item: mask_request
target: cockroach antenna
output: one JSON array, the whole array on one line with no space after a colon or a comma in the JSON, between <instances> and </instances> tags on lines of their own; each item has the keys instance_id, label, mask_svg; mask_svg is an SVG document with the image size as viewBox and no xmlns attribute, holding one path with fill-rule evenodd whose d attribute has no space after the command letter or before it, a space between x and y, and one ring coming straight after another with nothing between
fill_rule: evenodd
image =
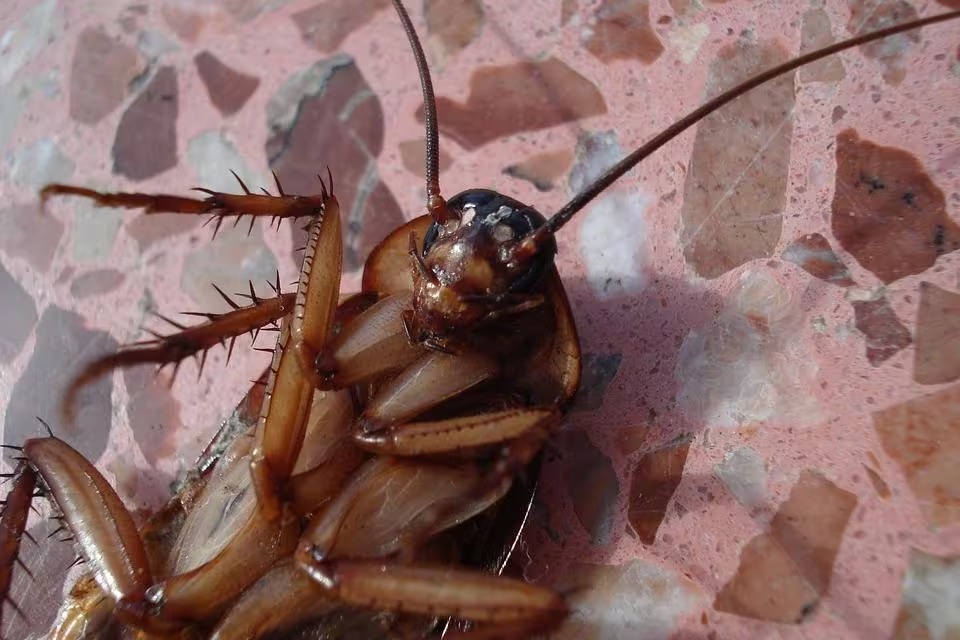
<instances>
[{"instance_id":1,"label":"cockroach antenna","mask_svg":"<svg viewBox=\"0 0 960 640\"><path fill-rule=\"evenodd\" d=\"M568 222L582 209L617 180L653 153L711 113L742 95L776 77L836 53L876 40L960 17L960 10L916 20L854 37L795 58L759 74L708 101L673 124L621 160L568 202L541 227L531 232L523 243L528 251L534 250Z\"/></svg>"},{"instance_id":2,"label":"cockroach antenna","mask_svg":"<svg viewBox=\"0 0 960 640\"><path fill-rule=\"evenodd\" d=\"M406 9L399 0L392 0L407 36L416 61L423 95L425 128L425 168L427 203L427 211L436 222L441 224L449 220L459 218L458 213L449 207L441 194L439 182L439 140L436 105L431 76L423 49Z\"/></svg>"}]
</instances>

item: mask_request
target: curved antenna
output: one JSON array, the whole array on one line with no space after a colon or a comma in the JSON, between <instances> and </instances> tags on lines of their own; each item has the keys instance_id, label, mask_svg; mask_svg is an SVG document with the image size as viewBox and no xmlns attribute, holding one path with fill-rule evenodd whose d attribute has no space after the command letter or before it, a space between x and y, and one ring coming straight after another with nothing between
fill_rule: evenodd
<instances>
[{"instance_id":1,"label":"curved antenna","mask_svg":"<svg viewBox=\"0 0 960 640\"><path fill-rule=\"evenodd\" d=\"M932 24L960 17L960 11L951 11L943 14L916 20L855 37L800 56L751 78L705 103L679 120L617 163L581 192L575 196L525 241L528 251L534 248L527 243L540 243L563 226L579 211L623 175L678 135L714 111L747 92L780 75L838 52L893 35Z\"/></svg>"},{"instance_id":2,"label":"curved antenna","mask_svg":"<svg viewBox=\"0 0 960 640\"><path fill-rule=\"evenodd\" d=\"M426 130L425 137L426 154L425 161L425 170L428 212L436 222L442 223L458 216L446 206L445 201L441 195L439 183L439 141L435 98L429 68L421 44L408 14L401 0L392 0L407 36L417 64L423 97L425 126Z\"/></svg>"}]
</instances>

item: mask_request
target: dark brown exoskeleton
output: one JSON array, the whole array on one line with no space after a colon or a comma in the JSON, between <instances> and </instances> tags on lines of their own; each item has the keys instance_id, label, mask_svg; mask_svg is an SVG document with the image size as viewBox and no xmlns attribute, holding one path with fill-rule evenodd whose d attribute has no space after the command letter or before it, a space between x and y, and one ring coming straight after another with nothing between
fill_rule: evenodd
<instances>
[{"instance_id":1,"label":"dark brown exoskeleton","mask_svg":"<svg viewBox=\"0 0 960 640\"><path fill-rule=\"evenodd\" d=\"M147 363L174 364L242 334L278 322L280 335L264 385L253 390L243 416L200 466L198 477L146 526L140 529L96 467L53 435L14 446L21 458L0 527L0 596L9 596L10 580L35 486L55 503L89 570L61 610L54 632L59 639L112 633L245 638L305 629L346 637L370 637L392 633L429 634L438 618L460 618L474 624L471 637L524 637L557 629L568 613L564 599L549 589L475 569L464 563L463 532L479 514L489 514L504 498L559 424L580 383L580 344L554 260L557 232L584 206L644 158L709 113L779 74L864 42L960 16L956 11L855 38L801 57L751 79L705 104L632 153L549 218L517 200L489 190L468 190L445 200L439 188L437 118L426 59L404 8L394 2L415 54L423 88L427 129L427 213L392 232L367 258L360 295L340 301L341 237L339 206L330 177L317 196L276 195L207 193L207 198L100 192L59 184L46 186L42 196L69 195L91 198L98 205L143 208L150 212L210 214L218 227L226 216L312 218L297 293L261 300L251 291L251 303L166 337L126 347L89 364L64 400L67 416L78 388L115 368ZM503 557L487 564L502 569Z\"/></svg>"}]
</instances>

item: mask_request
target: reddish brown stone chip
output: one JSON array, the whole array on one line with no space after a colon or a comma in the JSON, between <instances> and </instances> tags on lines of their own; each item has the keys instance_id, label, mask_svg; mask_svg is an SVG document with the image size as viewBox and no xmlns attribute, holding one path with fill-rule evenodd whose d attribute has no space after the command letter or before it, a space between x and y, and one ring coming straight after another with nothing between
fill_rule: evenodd
<instances>
[{"instance_id":1,"label":"reddish brown stone chip","mask_svg":"<svg viewBox=\"0 0 960 640\"><path fill-rule=\"evenodd\" d=\"M786 74L741 97L703 120L698 128L684 190L682 243L686 260L701 277L715 278L754 259L770 257L779 242L782 226L781 214L786 203L790 150L793 129L790 115L795 101L794 75ZM763 70L789 59L789 53L778 43L741 43L723 48L711 66L707 86L707 95L714 96Z\"/></svg>"},{"instance_id":2,"label":"reddish brown stone chip","mask_svg":"<svg viewBox=\"0 0 960 640\"><path fill-rule=\"evenodd\" d=\"M538 153L516 164L508 166L504 171L507 175L530 182L540 191L548 191L553 189L557 183L568 171L573 161L573 154L568 148L559 150Z\"/></svg>"},{"instance_id":3,"label":"reddish brown stone chip","mask_svg":"<svg viewBox=\"0 0 960 640\"><path fill-rule=\"evenodd\" d=\"M940 384L960 379L960 294L942 289L930 283L922 282L920 288L920 299L916 332L916 345L913 376L915 381L922 384Z\"/></svg>"},{"instance_id":4,"label":"reddish brown stone chip","mask_svg":"<svg viewBox=\"0 0 960 640\"><path fill-rule=\"evenodd\" d=\"M113 146L114 172L135 180L142 180L156 175L175 166L177 162L176 127L178 112L178 87L175 67L167 66L159 69L150 83L128 108L120 120Z\"/></svg>"},{"instance_id":5,"label":"reddish brown stone chip","mask_svg":"<svg viewBox=\"0 0 960 640\"><path fill-rule=\"evenodd\" d=\"M481 34L484 24L484 15L483 4L478 0L425 0L424 5L425 17L427 26L428 40L431 44L435 53L443 60L453 56L474 41Z\"/></svg>"},{"instance_id":6,"label":"reddish brown stone chip","mask_svg":"<svg viewBox=\"0 0 960 640\"><path fill-rule=\"evenodd\" d=\"M558 447L564 452L564 476L573 507L578 519L589 535L593 544L600 545L612 542L613 523L616 513L620 491L619 481L610 458L594 446L587 435L580 430L564 434L560 439Z\"/></svg>"},{"instance_id":7,"label":"reddish brown stone chip","mask_svg":"<svg viewBox=\"0 0 960 640\"><path fill-rule=\"evenodd\" d=\"M908 275L921 273L933 265L938 257L960 248L960 227L947 216L944 194L933 182L917 158L902 149L881 146L860 138L857 131L848 129L838 134L836 156L837 165L836 188L832 208L832 231L841 246L862 265L885 283L890 283Z\"/></svg>"},{"instance_id":8,"label":"reddish brown stone chip","mask_svg":"<svg viewBox=\"0 0 960 640\"><path fill-rule=\"evenodd\" d=\"M383 112L379 101L351 59L341 56L319 63L305 72L317 81L307 85L290 95L282 88L268 108L272 133L265 146L271 167L277 171L284 188L288 193L311 194L321 191L316 174L329 165L334 175L335 190L339 200L345 236L344 265L345 270L358 269L374 246L384 237L404 221L404 216L392 194L380 179L375 164L383 146ZM305 234L295 225L294 247L303 246Z\"/></svg>"},{"instance_id":9,"label":"reddish brown stone chip","mask_svg":"<svg viewBox=\"0 0 960 640\"><path fill-rule=\"evenodd\" d=\"M628 510L628 519L633 530L644 544L654 544L657 532L665 517L669 503L682 479L684 468L690 445L690 439L683 440L646 454L641 458L633 472L631 483Z\"/></svg>"},{"instance_id":10,"label":"reddish brown stone chip","mask_svg":"<svg viewBox=\"0 0 960 640\"><path fill-rule=\"evenodd\" d=\"M844 529L858 501L855 494L840 488L819 473L809 470L802 473L786 502L782 504L771 523L770 534L792 559L805 579L822 595L826 592L831 580L835 558L842 542Z\"/></svg>"},{"instance_id":11,"label":"reddish brown stone chip","mask_svg":"<svg viewBox=\"0 0 960 640\"><path fill-rule=\"evenodd\" d=\"M786 502L781 505L771 523L769 532L755 537L742 549L739 568L717 595L714 605L717 610L768 621L784 623L799 623L810 614L829 587L836 558L847 523L857 503L856 495L840 488L818 473L809 470L802 473Z\"/></svg>"},{"instance_id":12,"label":"reddish brown stone chip","mask_svg":"<svg viewBox=\"0 0 960 640\"><path fill-rule=\"evenodd\" d=\"M72 119L85 124L95 124L119 106L126 96L130 83L142 70L142 63L135 49L116 40L99 27L89 27L80 32L71 67L69 112Z\"/></svg>"},{"instance_id":13,"label":"reddish brown stone chip","mask_svg":"<svg viewBox=\"0 0 960 640\"><path fill-rule=\"evenodd\" d=\"M161 7L160 12L167 26L182 40L192 43L197 41L198 37L204 26L206 20L204 14L186 7L169 4L165 4Z\"/></svg>"},{"instance_id":14,"label":"reddish brown stone chip","mask_svg":"<svg viewBox=\"0 0 960 640\"><path fill-rule=\"evenodd\" d=\"M404 141L399 143L400 154L403 165L408 171L417 176L423 178L425 177L425 159L426 155L425 144L425 139L421 139ZM453 160L445 151L442 147L439 150L439 168L441 173L453 164Z\"/></svg>"},{"instance_id":15,"label":"reddish brown stone chip","mask_svg":"<svg viewBox=\"0 0 960 640\"><path fill-rule=\"evenodd\" d=\"M819 600L819 594L800 574L792 559L769 533L754 538L743 547L737 572L733 578L725 584L713 602L716 610L746 617L786 624L798 624L814 610Z\"/></svg>"},{"instance_id":16,"label":"reddish brown stone chip","mask_svg":"<svg viewBox=\"0 0 960 640\"><path fill-rule=\"evenodd\" d=\"M592 54L604 62L619 60L636 60L646 64L652 64L662 53L664 49L651 25L649 15L649 3L645 0L602 0L589 20L582 39L585 48Z\"/></svg>"},{"instance_id":17,"label":"reddish brown stone chip","mask_svg":"<svg viewBox=\"0 0 960 640\"><path fill-rule=\"evenodd\" d=\"M846 266L833 250L825 237L818 233L813 233L802 236L790 244L783 252L783 259L796 264L812 275L827 282L843 287L853 286L855 283Z\"/></svg>"},{"instance_id":18,"label":"reddish brown stone chip","mask_svg":"<svg viewBox=\"0 0 960 640\"><path fill-rule=\"evenodd\" d=\"M863 467L871 484L879 497L885 500L890 498L891 494L889 486L879 473L879 472L864 463Z\"/></svg>"},{"instance_id":19,"label":"reddish brown stone chip","mask_svg":"<svg viewBox=\"0 0 960 640\"><path fill-rule=\"evenodd\" d=\"M871 365L877 366L911 344L912 340L909 331L898 318L886 298L882 298L877 300L853 302L856 328L864 334L866 345L866 356Z\"/></svg>"},{"instance_id":20,"label":"reddish brown stone chip","mask_svg":"<svg viewBox=\"0 0 960 640\"><path fill-rule=\"evenodd\" d=\"M369 22L377 12L390 6L389 0L327 0L316 5L294 13L292 17L305 43L321 52L334 52L350 34Z\"/></svg>"},{"instance_id":21,"label":"reddish brown stone chip","mask_svg":"<svg viewBox=\"0 0 960 640\"><path fill-rule=\"evenodd\" d=\"M465 105L444 97L437 97L439 129L466 149L473 149L504 136L541 129L605 113L606 107L603 97L592 82L555 57L542 61L523 62L501 66L488 66L475 70L471 78L470 93ZM422 106L416 116L423 122ZM503 95L511 95L511 100L503 100Z\"/></svg>"},{"instance_id":22,"label":"reddish brown stone chip","mask_svg":"<svg viewBox=\"0 0 960 640\"><path fill-rule=\"evenodd\" d=\"M196 55L194 59L199 75L207 90L212 103L226 117L239 111L256 90L260 82L258 78L234 70L222 62L209 52L205 51Z\"/></svg>"},{"instance_id":23,"label":"reddish brown stone chip","mask_svg":"<svg viewBox=\"0 0 960 640\"><path fill-rule=\"evenodd\" d=\"M886 454L899 465L918 503L920 509L931 526L938 527L960 522L960 447L960 386L956 385L936 393L912 399L889 408L873 413L874 425Z\"/></svg>"}]
</instances>

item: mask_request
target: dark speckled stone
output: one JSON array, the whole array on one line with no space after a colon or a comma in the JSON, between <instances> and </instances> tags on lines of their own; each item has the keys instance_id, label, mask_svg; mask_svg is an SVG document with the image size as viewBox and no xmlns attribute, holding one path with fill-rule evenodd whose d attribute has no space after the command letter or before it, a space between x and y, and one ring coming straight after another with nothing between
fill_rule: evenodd
<instances>
[{"instance_id":1,"label":"dark speckled stone","mask_svg":"<svg viewBox=\"0 0 960 640\"><path fill-rule=\"evenodd\" d=\"M56 306L50 306L44 312L37 327L35 350L24 372L13 386L5 416L4 437L7 443L16 444L28 438L43 435L43 429L37 420L38 416L49 422L58 436L68 441L89 459L96 461L105 449L112 422L111 400L112 378L107 376L86 387L78 396L75 426L69 427L60 418L60 400L71 380L89 360L101 354L115 351L119 344L107 333L86 328L82 316Z\"/></svg>"},{"instance_id":2,"label":"dark speckled stone","mask_svg":"<svg viewBox=\"0 0 960 640\"><path fill-rule=\"evenodd\" d=\"M256 90L260 82L258 78L237 71L229 67L208 51L203 51L195 56L194 60L198 73L208 92L211 101L223 116L228 116L239 111Z\"/></svg>"},{"instance_id":3,"label":"dark speckled stone","mask_svg":"<svg viewBox=\"0 0 960 640\"><path fill-rule=\"evenodd\" d=\"M37 321L37 313L34 301L18 282L7 271L1 262L0 265L0 318L0 362L9 363L19 354Z\"/></svg>"},{"instance_id":4,"label":"dark speckled stone","mask_svg":"<svg viewBox=\"0 0 960 640\"><path fill-rule=\"evenodd\" d=\"M122 117L118 127L113 147L114 172L135 180L141 180L152 177L177 165L176 125L178 112L178 87L175 67L161 67L150 83L128 108Z\"/></svg>"}]
</instances>

